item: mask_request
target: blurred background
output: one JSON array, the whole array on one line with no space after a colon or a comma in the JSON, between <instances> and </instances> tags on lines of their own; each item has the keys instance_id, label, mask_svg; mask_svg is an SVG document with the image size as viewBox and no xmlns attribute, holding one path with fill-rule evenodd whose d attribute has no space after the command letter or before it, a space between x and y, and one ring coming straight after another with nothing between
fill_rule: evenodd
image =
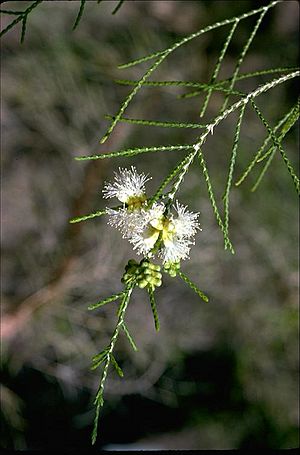
<instances>
[{"instance_id":1,"label":"blurred background","mask_svg":"<svg viewBox=\"0 0 300 455\"><path fill-rule=\"evenodd\" d=\"M73 33L72 28L80 2L44 2L29 15L24 45L19 45L20 31L18 25L2 38L2 314L1 445L10 449L89 448L94 411L93 400L101 371L90 371L91 357L107 345L116 322L114 303L92 313L86 307L122 289L120 279L128 259L136 256L119 232L107 226L105 217L70 226L69 219L107 206L100 193L106 180L111 180L116 167L133 165L154 178L146 185L151 195L167 173L182 156L182 152L150 154L123 159L76 163L75 156L142 146L192 143L199 131L159 128L119 124L105 145L98 144L108 125L103 115L114 115L130 88L113 83L117 78L139 79L150 63L120 71L117 65L161 49L204 26L262 5L255 1L162 1L126 1L116 15L111 14L116 1L87 2L81 22ZM140 350L135 354L121 335L115 353L126 375L122 380L110 369L96 447L108 449L180 449L285 448L298 446L298 237L297 194L278 153L256 193L249 192L262 167L258 166L241 187L232 189L230 231L236 255L224 251L221 233L215 220L199 166L195 161L177 197L200 215L202 231L198 233L190 258L181 267L211 299L206 305L183 282L166 277L156 295L161 324L160 333L154 331L150 306L145 291L135 289L126 320ZM297 65L299 8L297 1L286 1L267 12L240 72ZM177 50L155 73L152 79L208 82L229 28L221 28L204 35ZM178 99L184 88L143 88L125 113L128 117L197 122L204 95L190 99ZM233 114L218 126L205 144L204 150L219 205L224 190L237 115ZM243 123L234 180L236 180L266 136L264 128L248 106ZM256 99L272 126L296 103L297 83L290 81ZM218 78L230 77L239 54L257 18L253 17L239 23ZM295 126L284 139L284 150L297 168L298 136ZM274 76L261 76L236 83L240 90L250 91ZM216 114L224 98L220 93L213 95L204 122ZM28 2L5 2L5 9L24 9ZM2 17L2 29L13 18Z\"/></svg>"}]
</instances>

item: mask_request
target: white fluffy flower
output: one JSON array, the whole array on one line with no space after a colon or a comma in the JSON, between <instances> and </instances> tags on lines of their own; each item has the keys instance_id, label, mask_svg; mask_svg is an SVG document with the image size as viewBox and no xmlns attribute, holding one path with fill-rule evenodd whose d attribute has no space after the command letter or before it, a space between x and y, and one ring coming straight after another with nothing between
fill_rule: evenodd
<instances>
[{"instance_id":1,"label":"white fluffy flower","mask_svg":"<svg viewBox=\"0 0 300 455\"><path fill-rule=\"evenodd\" d=\"M138 174L135 167L131 166L131 169L126 169L119 168L119 173L115 172L115 177L114 182L105 184L103 191L104 198L111 198L115 197L119 199L122 203L130 204L134 204L139 201L140 203L146 201L145 190L145 184L150 178L146 175L144 173Z\"/></svg>"},{"instance_id":2,"label":"white fluffy flower","mask_svg":"<svg viewBox=\"0 0 300 455\"><path fill-rule=\"evenodd\" d=\"M152 249L155 245L159 237L160 232L163 228L163 221L164 217L165 205L162 203L158 204L156 203L149 209L142 209L139 214L139 219L135 230L129 240L134 246L133 249L136 249L139 254L148 254Z\"/></svg>"},{"instance_id":3,"label":"white fluffy flower","mask_svg":"<svg viewBox=\"0 0 300 455\"><path fill-rule=\"evenodd\" d=\"M123 238L130 239L140 228L141 223L140 218L140 210L130 211L125 207L117 210L113 209L107 209L107 214L109 215L108 224L114 227L119 230L122 234Z\"/></svg>"},{"instance_id":4,"label":"white fluffy flower","mask_svg":"<svg viewBox=\"0 0 300 455\"><path fill-rule=\"evenodd\" d=\"M181 205L177 200L173 207L176 213L174 216L163 202L155 203L150 207L147 206L147 201L145 193L145 183L150 179L144 174L138 174L133 165L130 170L119 168L119 172L115 174L114 182L105 184L103 191L105 198L117 197L124 205L118 209L106 209L109 216L108 224L118 229L127 240L133 245L133 249L144 256L157 254L162 259L163 263L169 262L174 263L187 258L190 250L190 246L194 243L193 238L199 228L200 229L197 219L199 214L188 211L186 206Z\"/></svg>"},{"instance_id":5,"label":"white fluffy flower","mask_svg":"<svg viewBox=\"0 0 300 455\"><path fill-rule=\"evenodd\" d=\"M174 207L178 215L173 221L175 226L176 234L180 237L189 237L194 236L197 230L200 229L197 219L199 217L199 213L193 213L187 210L187 207L182 205L177 201Z\"/></svg>"},{"instance_id":6,"label":"white fluffy flower","mask_svg":"<svg viewBox=\"0 0 300 455\"><path fill-rule=\"evenodd\" d=\"M178 262L185 259L189 257L190 245L195 243L186 238L181 238L175 235L170 241L164 242L164 248L161 249L158 256L162 259L163 263L171 263Z\"/></svg>"},{"instance_id":7,"label":"white fluffy flower","mask_svg":"<svg viewBox=\"0 0 300 455\"><path fill-rule=\"evenodd\" d=\"M140 221L139 226L129 239L139 254L149 254L158 241L158 254L164 263L169 262L177 262L188 257L190 249L190 245L194 243L192 239L199 228L197 220L199 214L190 212L183 206L176 202L175 209L178 217L174 217L172 214L164 215L166 207L163 203L156 204L148 211L144 209L140 212Z\"/></svg>"}]
</instances>

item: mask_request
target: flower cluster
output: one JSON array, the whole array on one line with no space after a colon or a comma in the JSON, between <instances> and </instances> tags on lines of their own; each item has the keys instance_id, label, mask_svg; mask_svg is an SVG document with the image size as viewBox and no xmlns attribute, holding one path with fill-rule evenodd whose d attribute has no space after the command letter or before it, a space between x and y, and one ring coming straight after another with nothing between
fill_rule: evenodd
<instances>
[{"instance_id":1,"label":"flower cluster","mask_svg":"<svg viewBox=\"0 0 300 455\"><path fill-rule=\"evenodd\" d=\"M113 183L107 183L104 187L103 192L105 198L117 197L124 205L117 209L106 209L109 216L108 223L119 230L122 234L124 238L128 239L137 253L147 257L152 257L156 255L161 259L164 264L169 263L176 263L188 257L191 245L194 244L194 237L198 229L200 229L197 219L199 214L188 211L186 207L182 205L177 201L173 206L175 214L172 213L169 206L162 202L155 203L150 205L147 199L145 191L145 184L150 178L144 174L138 174L133 165L130 170L119 168L119 173L115 173L115 179Z\"/></svg>"}]
</instances>

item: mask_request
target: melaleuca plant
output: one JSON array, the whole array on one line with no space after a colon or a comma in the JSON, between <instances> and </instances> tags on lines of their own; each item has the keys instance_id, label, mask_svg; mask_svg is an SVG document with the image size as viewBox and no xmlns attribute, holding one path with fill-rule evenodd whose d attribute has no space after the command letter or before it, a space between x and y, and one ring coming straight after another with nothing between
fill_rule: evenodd
<instances>
[{"instance_id":1,"label":"melaleuca plant","mask_svg":"<svg viewBox=\"0 0 300 455\"><path fill-rule=\"evenodd\" d=\"M103 365L102 375L95 400L96 414L92 440L96 441L99 412L103 402L104 387L110 363L119 375L124 375L114 356L114 351L117 339L122 330L126 336L133 349L137 349L125 322L126 310L129 304L131 295L136 286L145 289L148 295L154 319L155 328L159 330L159 319L155 301L155 291L162 283L164 274L182 279L203 301L208 302L208 297L186 275L182 270L182 261L187 260L196 232L200 229L198 213L193 213L174 198L189 171L191 164L197 159L207 186L208 196L218 224L222 232L224 240L224 247L234 254L234 248L229 236L229 200L243 119L247 108L251 108L265 128L266 136L261 146L255 153L242 175L236 180L235 185L240 185L258 163L263 162L263 167L251 191L256 190L270 165L276 152L280 153L283 163L291 177L297 193L299 194L299 180L293 167L282 146L283 139L299 118L299 98L274 127L267 120L256 100L260 95L285 82L299 76L299 68L276 68L240 74L240 68L259 27L266 13L280 2L274 1L267 5L235 17L208 26L182 39L169 48L119 66L123 69L149 61L155 61L139 80L119 80L118 83L133 87L115 115L105 117L112 122L100 142L103 143L109 138L118 122L124 122L151 127L176 128L184 128L201 131L192 143L133 148L95 155L77 157L76 160L93 160L122 157L131 157L142 153L171 152L184 151L185 155L165 178L151 197L146 195L145 184L149 177L140 173L133 167L116 171L114 181L105 185L103 190L104 198L116 198L121 202L119 206L102 210L71 220L72 224L107 214L110 225L119 230L124 238L132 244L133 248L142 258L139 262L133 259L128 260L121 280L124 286L122 291L89 307L94 309L116 300L120 300L117 316L117 323L109 345L93 358L93 369ZM125 117L124 112L139 91L144 87L177 87L192 88L193 91L185 93L181 98L191 98L207 92L199 116L204 117L212 92L216 91L224 94L224 101L218 114L205 124L137 119ZM215 66L209 83L182 81L148 81L150 77L164 60L178 48L188 42L211 30L224 26L228 27L228 33ZM213 134L218 125L231 114L237 111L238 115L223 197L223 217L220 213L203 151L208 135ZM239 22L251 16L258 17L239 55L232 76L226 80L216 81L228 47ZM270 75L275 77L246 94L234 88L239 80L255 77L259 75ZM237 96L238 100L230 104L231 95Z\"/></svg>"},{"instance_id":2,"label":"melaleuca plant","mask_svg":"<svg viewBox=\"0 0 300 455\"><path fill-rule=\"evenodd\" d=\"M109 344L92 358L92 370L102 366L102 373L95 399L96 413L92 438L93 444L96 440L99 414L103 403L104 388L110 365L123 377L123 372L116 359L115 350L119 335L123 332L133 349L138 350L126 324L126 312L135 287L143 288L148 296L156 330L160 328L155 299L157 288L161 286L165 275L183 280L205 303L209 299L181 269L187 259L196 234L200 229L199 214L191 211L177 200L177 195L195 160L206 182L208 196L218 225L223 235L225 249L233 254L234 250L229 233L230 194L233 183L238 186L244 182L253 169L259 169L259 175L250 191L256 191L271 165L275 154L279 154L299 196L299 179L283 147L283 140L299 118L299 97L273 126L268 121L258 100L259 96L299 76L300 72L298 67L279 67L241 73L240 69L265 15L280 2L276 0L258 8L207 26L177 41L170 47L122 65L118 68L124 69L147 62L153 62L139 80L121 79L117 83L132 87L115 116L105 116L111 123L100 142L104 144L120 121L153 128L187 129L197 133L191 143L147 147L143 146L94 155L75 157L80 161L134 156L145 153L159 153L180 152L184 154L173 169L165 176L156 191L151 196L147 195L145 185L150 177L138 171L135 167L119 168L113 179L105 184L103 190L103 198L119 200L118 206L103 208L95 212L72 219L70 223L77 223L106 215L108 224L119 231L124 239L131 244L140 260L129 258L120 281L120 292L110 296L90 306L89 310L97 309L111 302L119 301L117 312L117 322ZM218 113L206 123L165 121L137 119L124 116L125 111L143 87L164 87L173 88L181 87L188 91L180 96L186 100L206 94L200 108L200 119L206 112L213 92L222 94L224 99ZM228 31L225 41L220 46L220 52L208 83L179 80L158 81L149 79L166 59L180 47L208 32L225 26ZM230 158L226 172L227 176L222 201L223 211L219 207L204 154L207 136L214 134L220 123L233 113L237 113L237 120L233 137ZM247 108L251 110L265 130L265 137L262 144L253 154L243 173L234 180L234 173L238 152L242 126ZM255 22L237 58L231 77L220 81L218 77L230 43L240 23L250 17L255 17ZM23 11L1 10L5 14L13 14L18 17L2 31L1 36L18 23L22 23L21 40L24 39L28 14L42 2L36 1ZM246 94L236 88L237 82L263 76L272 78ZM86 4L85 0L80 5L73 29L79 25ZM117 11L122 4L121 0L113 12ZM230 102L234 95L236 101Z\"/></svg>"},{"instance_id":3,"label":"melaleuca plant","mask_svg":"<svg viewBox=\"0 0 300 455\"><path fill-rule=\"evenodd\" d=\"M204 302L208 302L208 298L184 273L181 269L181 261L189 257L190 246L194 244L194 236L200 227L198 221L199 214L190 212L187 208L174 199L177 185L164 194L157 193L151 198L147 197L145 190L145 184L150 178L143 173L138 174L134 166L129 169L119 169L115 174L115 181L106 183L103 189L104 198L117 198L122 205L111 208L107 208L102 212L71 220L73 222L97 216L101 213L108 215L108 224L118 229L121 233L123 238L128 240L141 258L139 262L133 259L129 260L125 268L121 281L124 287L122 291L90 306L89 310L93 310L113 301L120 300L120 304L117 312L117 325L108 346L93 358L93 369L97 368L104 363L103 371L98 391L95 399L96 415L93 437L94 443L97 435L97 424L100 408L103 404L103 393L109 365L112 364L119 375L123 378L123 373L113 353L119 333L123 331L133 349L138 350L125 322L125 315L134 287L145 289L148 294L154 320L155 329L159 331L160 325L155 299L155 290L162 285L163 274L167 274L174 278L178 276L190 286Z\"/></svg>"}]
</instances>

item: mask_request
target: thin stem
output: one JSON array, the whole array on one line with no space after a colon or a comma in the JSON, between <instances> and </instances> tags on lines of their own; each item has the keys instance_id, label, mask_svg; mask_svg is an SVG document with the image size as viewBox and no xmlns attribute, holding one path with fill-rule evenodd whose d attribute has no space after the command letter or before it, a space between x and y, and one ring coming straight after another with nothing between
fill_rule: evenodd
<instances>
[{"instance_id":1,"label":"thin stem","mask_svg":"<svg viewBox=\"0 0 300 455\"><path fill-rule=\"evenodd\" d=\"M0 38L18 23L24 19L26 16L26 20L28 15L28 14L41 3L42 3L43 0L37 0L31 4L27 9L20 13L19 17L18 17L9 24L8 25L7 27L0 32ZM21 37L22 39L22 35L21 33Z\"/></svg>"},{"instance_id":2,"label":"thin stem","mask_svg":"<svg viewBox=\"0 0 300 455\"><path fill-rule=\"evenodd\" d=\"M147 81L142 85L145 87L165 87L169 86L182 87L199 88L202 90L207 91L211 90L218 91L226 93L233 95L244 95L244 93L236 90L234 91L224 87L221 85L224 85L223 82L228 82L229 80L219 82L214 84L210 84L188 81ZM133 86L137 85L138 81L134 80L121 79L119 80L114 81L120 85ZM186 95L179 95L179 99L188 96Z\"/></svg>"},{"instance_id":3,"label":"thin stem","mask_svg":"<svg viewBox=\"0 0 300 455\"><path fill-rule=\"evenodd\" d=\"M247 52L253 40L260 25L262 20L269 8L268 4L262 11L253 29L251 34L242 51L238 59L232 78L229 89L232 90L236 81L237 76L240 68L243 62ZM229 97L229 95L227 95L224 102L221 110L224 111L226 108L228 103Z\"/></svg>"},{"instance_id":4,"label":"thin stem","mask_svg":"<svg viewBox=\"0 0 300 455\"><path fill-rule=\"evenodd\" d=\"M199 129L204 128L207 126L197 123L187 123L179 122L161 121L147 120L139 119L135 119L123 117L122 117L118 120L121 122L147 126L163 127L168 128L184 128ZM109 115L105 115L105 118L112 120L114 117Z\"/></svg>"},{"instance_id":5,"label":"thin stem","mask_svg":"<svg viewBox=\"0 0 300 455\"><path fill-rule=\"evenodd\" d=\"M231 77L212 84L202 83L190 81L146 81L143 85L147 87L155 87L180 86L193 88L197 88L205 90L209 91L211 89L218 89L234 94L240 94L240 92L232 91L222 88L222 86L227 84L233 79ZM277 73L282 73L299 70L299 67L284 67L280 68L274 68L241 74L237 76L236 81L238 81L253 77L272 74ZM120 80L115 80L116 83L123 85L135 86L138 82L137 80L132 80L122 79ZM192 93L187 93L189 94L180 95L181 98L188 97ZM202 90L197 91L197 95L202 92Z\"/></svg>"},{"instance_id":6,"label":"thin stem","mask_svg":"<svg viewBox=\"0 0 300 455\"><path fill-rule=\"evenodd\" d=\"M274 144L278 149L289 172L291 176L296 190L299 196L300 192L300 184L299 179L294 170L292 166L281 145L281 144L266 120L262 114L258 107L254 102L255 101L251 100L252 105L254 109L266 128L269 133Z\"/></svg>"},{"instance_id":7,"label":"thin stem","mask_svg":"<svg viewBox=\"0 0 300 455\"><path fill-rule=\"evenodd\" d=\"M228 238L229 218L229 195L231 187L232 181L233 172L236 159L238 143L239 141L241 126L242 121L246 105L243 105L241 108L237 123L235 134L233 147L231 156L228 176L227 180L226 187L223 199L224 201L224 227ZM224 246L227 250L227 242L226 239Z\"/></svg>"},{"instance_id":8,"label":"thin stem","mask_svg":"<svg viewBox=\"0 0 300 455\"><path fill-rule=\"evenodd\" d=\"M194 144L193 148L198 152L198 151L204 142L208 134L213 132L215 126L237 109L248 103L251 97L255 98L266 91L292 78L299 76L300 72L297 71L273 80L260 86L256 89L245 96L240 100L232 105L225 111L216 117L210 124L206 125L206 130L199 138L198 142ZM164 189L191 159L194 154L192 151L191 154L187 155L171 172L164 180L154 196L150 199L149 204L151 205L160 198ZM202 152L199 155L200 161L207 184L209 194L217 221L224 235L224 226L215 202L215 200L212 188ZM231 252L234 253L233 248L229 240L228 246ZM223 239L227 242L226 238Z\"/></svg>"},{"instance_id":9,"label":"thin stem","mask_svg":"<svg viewBox=\"0 0 300 455\"><path fill-rule=\"evenodd\" d=\"M206 183L209 196L215 216L219 226L220 227L224 237L224 242L230 250L233 255L234 253L234 249L228 237L228 234L226 230L218 210L215 199L214 193L213 191L211 182L201 148L199 148L198 151L199 160Z\"/></svg>"},{"instance_id":10,"label":"thin stem","mask_svg":"<svg viewBox=\"0 0 300 455\"><path fill-rule=\"evenodd\" d=\"M128 149L110 153L105 153L98 155L83 156L75 157L75 160L81 161L84 160L94 160L99 159L112 158L122 156L132 156L143 153L166 151L188 150L193 148L193 146L189 144L184 145L177 145L163 146L147 147Z\"/></svg>"},{"instance_id":11,"label":"thin stem","mask_svg":"<svg viewBox=\"0 0 300 455\"><path fill-rule=\"evenodd\" d=\"M77 27L82 17L86 1L87 0L81 0L80 7L76 18L74 24L72 28L72 30L75 30Z\"/></svg>"},{"instance_id":12,"label":"thin stem","mask_svg":"<svg viewBox=\"0 0 300 455\"><path fill-rule=\"evenodd\" d=\"M195 283L194 283L180 270L179 269L178 274L183 281L196 293L198 294L201 299L205 302L209 302L209 298L197 287Z\"/></svg>"},{"instance_id":13,"label":"thin stem","mask_svg":"<svg viewBox=\"0 0 300 455\"><path fill-rule=\"evenodd\" d=\"M272 152L269 156L269 158L266 163L265 163L261 172L255 183L251 189L251 193L252 192L256 191L263 178L271 163L274 157L276 152L276 148L274 147Z\"/></svg>"},{"instance_id":14,"label":"thin stem","mask_svg":"<svg viewBox=\"0 0 300 455\"><path fill-rule=\"evenodd\" d=\"M112 15L116 14L117 12L121 7L125 0L119 0L118 4L117 5L113 11L112 10Z\"/></svg>"},{"instance_id":15,"label":"thin stem","mask_svg":"<svg viewBox=\"0 0 300 455\"><path fill-rule=\"evenodd\" d=\"M272 2L267 6L262 7L243 14L239 16L224 20L208 26L182 39L176 43L171 47L162 51L157 52L121 65L117 67L121 69L127 68L147 61L153 59L157 58L165 54L171 52L182 45L199 36L204 33L222 26L230 24L236 21L240 21L246 18L259 13L267 8L267 10L275 6L280 1L278 0Z\"/></svg>"},{"instance_id":16,"label":"thin stem","mask_svg":"<svg viewBox=\"0 0 300 455\"><path fill-rule=\"evenodd\" d=\"M175 50L182 45L201 35L202 34L207 31L218 27L222 23L217 23L207 27L195 33L184 38L176 43L171 47L167 49L161 54L150 68L146 72L138 82L134 88L125 99L121 105L119 110L107 131L100 141L100 143L104 143L108 138L114 129L119 120L122 116L127 107L133 98L137 93L143 85L144 83L163 61ZM262 8L261 11L266 12L270 8L278 3L277 0ZM232 20L227 20L223 21L223 25L228 24L237 20L237 17ZM250 13L245 14L238 19L248 17ZM259 10L255 11L258 12Z\"/></svg>"},{"instance_id":17,"label":"thin stem","mask_svg":"<svg viewBox=\"0 0 300 455\"><path fill-rule=\"evenodd\" d=\"M105 305L105 304L109 303L113 301L115 301L123 297L125 293L123 292L119 293L118 293L111 296L98 302L98 303L93 304L88 307L88 310L93 310Z\"/></svg>"},{"instance_id":18,"label":"thin stem","mask_svg":"<svg viewBox=\"0 0 300 455\"><path fill-rule=\"evenodd\" d=\"M181 165L180 168L178 177L169 193L168 194L169 201L173 201L176 193L178 190L183 180L186 173L187 173L190 166L194 160L195 156L197 155L197 151L194 151L187 156L185 160L183 160Z\"/></svg>"},{"instance_id":19,"label":"thin stem","mask_svg":"<svg viewBox=\"0 0 300 455\"><path fill-rule=\"evenodd\" d=\"M271 81L260 86L253 91L249 93L240 100L233 104L227 109L214 118L212 122L206 126L206 130L200 137L200 141L197 145L196 143L195 146L202 145L203 141L209 133L213 133L214 128L223 120L228 117L231 113L238 109L243 105L248 103L249 101L280 84L285 82L300 75L300 71L295 71L295 72L285 75Z\"/></svg>"},{"instance_id":20,"label":"thin stem","mask_svg":"<svg viewBox=\"0 0 300 455\"><path fill-rule=\"evenodd\" d=\"M223 47L220 54L217 62L215 66L213 74L210 80L209 85L213 84L215 81L218 75L220 68L221 64L223 60L228 47L231 40L234 32L239 22L238 18L233 24L229 33L226 39ZM213 89L209 89L205 99L204 102L203 106L200 113L200 117L203 117L207 108L211 95Z\"/></svg>"},{"instance_id":21,"label":"thin stem","mask_svg":"<svg viewBox=\"0 0 300 455\"><path fill-rule=\"evenodd\" d=\"M244 181L251 171L256 163L260 161L260 157L263 151L271 140L271 136L269 134L265 139L263 143L256 153L254 157L248 165L241 177L236 181L235 185L238 186ZM273 130L275 133L282 126L289 116L290 114L290 110L276 125Z\"/></svg>"},{"instance_id":22,"label":"thin stem","mask_svg":"<svg viewBox=\"0 0 300 455\"><path fill-rule=\"evenodd\" d=\"M116 125L119 120L122 116L127 107L133 98L137 93L147 79L152 74L162 61L166 58L167 54L164 53L146 72L143 77L139 80L137 84L134 88L125 99L123 103L121 105L119 110L107 131L100 141L100 143L104 143L108 138L112 132Z\"/></svg>"},{"instance_id":23,"label":"thin stem","mask_svg":"<svg viewBox=\"0 0 300 455\"><path fill-rule=\"evenodd\" d=\"M127 288L124 294L120 307L122 307L122 310L119 315L117 324L108 347L107 350L107 355L102 375L97 392L94 403L96 406L96 413L94 422L94 426L92 434L92 444L94 444L96 440L97 436L98 421L99 417L100 408L103 404L103 394L105 382L107 376L108 370L111 360L112 353L114 349L121 327L123 327L125 313L127 308L134 285L133 283L131 286Z\"/></svg>"},{"instance_id":24,"label":"thin stem","mask_svg":"<svg viewBox=\"0 0 300 455\"><path fill-rule=\"evenodd\" d=\"M154 294L154 292L152 288L148 287L148 291L149 295L150 303L153 315L155 327L156 331L159 331L160 327L160 324L157 309Z\"/></svg>"},{"instance_id":25,"label":"thin stem","mask_svg":"<svg viewBox=\"0 0 300 455\"><path fill-rule=\"evenodd\" d=\"M128 329L125 323L123 323L122 327L124 331L124 333L125 333L130 344L134 351L138 351L138 349L135 342Z\"/></svg>"},{"instance_id":26,"label":"thin stem","mask_svg":"<svg viewBox=\"0 0 300 455\"><path fill-rule=\"evenodd\" d=\"M22 25L21 34L20 42L23 43L24 41L26 30L27 15L25 16L24 17L22 21Z\"/></svg>"},{"instance_id":27,"label":"thin stem","mask_svg":"<svg viewBox=\"0 0 300 455\"><path fill-rule=\"evenodd\" d=\"M15 15L23 15L24 12L23 11L11 10L0 10L1 15L2 14Z\"/></svg>"},{"instance_id":28,"label":"thin stem","mask_svg":"<svg viewBox=\"0 0 300 455\"><path fill-rule=\"evenodd\" d=\"M278 141L281 142L289 131L297 121L299 117L300 113L300 98L298 98L297 104L293 107L289 113L288 117L284 123L281 133L278 138ZM274 146L273 146L269 148L269 149L264 155L257 160L257 162L261 162L262 161L272 153ZM274 131L275 133L275 128Z\"/></svg>"},{"instance_id":29,"label":"thin stem","mask_svg":"<svg viewBox=\"0 0 300 455\"><path fill-rule=\"evenodd\" d=\"M107 214L107 209L103 210L102 210L79 217L72 218L72 219L68 222L72 224L80 222L100 216ZM118 207L115 209L119 208L121 207Z\"/></svg>"},{"instance_id":30,"label":"thin stem","mask_svg":"<svg viewBox=\"0 0 300 455\"><path fill-rule=\"evenodd\" d=\"M169 184L178 174L185 166L189 161L192 155L193 156L194 155L194 151L189 154L175 166L172 170L163 181L158 189L151 199L148 201L149 206L158 201L162 195L163 191Z\"/></svg>"}]
</instances>

